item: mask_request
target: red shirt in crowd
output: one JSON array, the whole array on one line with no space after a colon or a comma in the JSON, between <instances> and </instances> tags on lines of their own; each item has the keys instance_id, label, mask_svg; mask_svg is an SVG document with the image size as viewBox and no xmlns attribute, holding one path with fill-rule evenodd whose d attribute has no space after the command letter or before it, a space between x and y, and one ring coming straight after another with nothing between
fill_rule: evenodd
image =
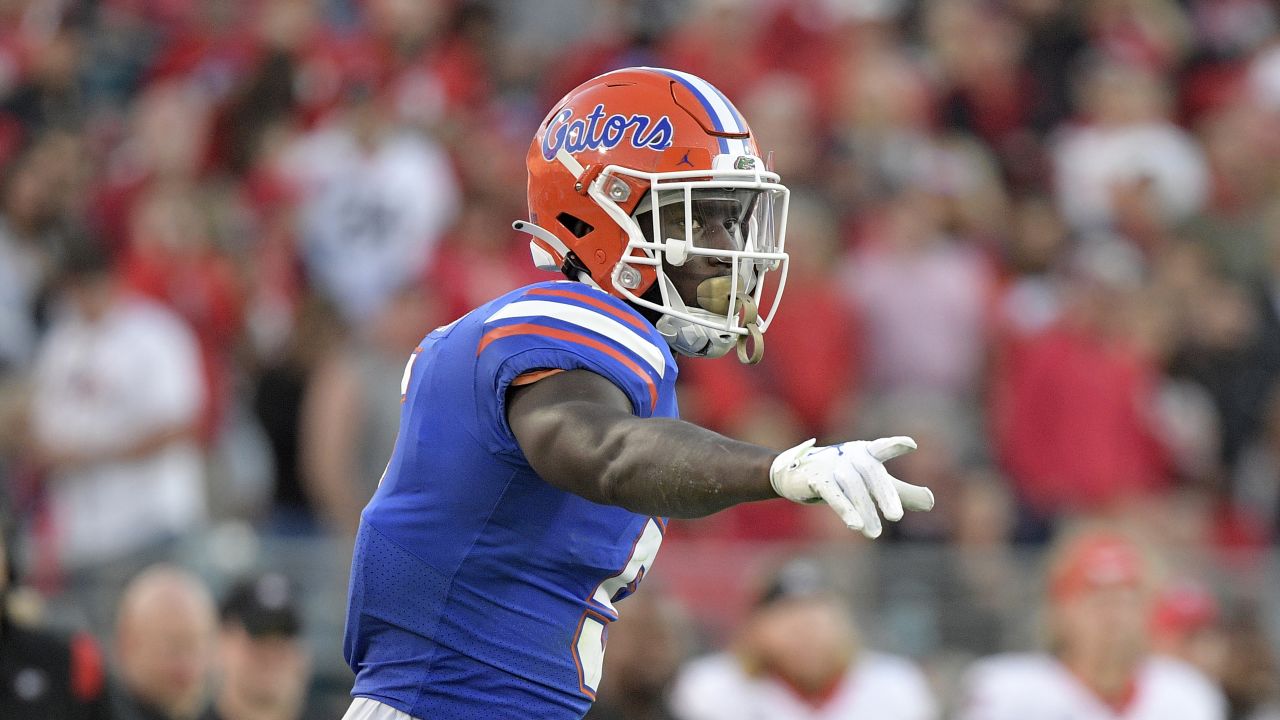
<instances>
[{"instance_id":1,"label":"red shirt in crowd","mask_svg":"<svg viewBox=\"0 0 1280 720\"><path fill-rule=\"evenodd\" d=\"M1085 330L1061 323L1037 335L1020 341L1015 351L1007 353L995 371L992 422L997 453L1024 502L1043 513L1097 509L1124 499L1164 489L1169 483L1169 457L1154 434L1149 411L1153 401L1157 369L1134 348L1121 340L1107 341Z\"/></svg>"}]
</instances>

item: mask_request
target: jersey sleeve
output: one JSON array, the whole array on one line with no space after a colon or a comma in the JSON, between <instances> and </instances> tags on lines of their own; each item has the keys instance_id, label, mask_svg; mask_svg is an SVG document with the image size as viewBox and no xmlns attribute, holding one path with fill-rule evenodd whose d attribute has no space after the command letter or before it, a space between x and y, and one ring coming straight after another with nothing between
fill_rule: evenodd
<instances>
[{"instance_id":1,"label":"jersey sleeve","mask_svg":"<svg viewBox=\"0 0 1280 720\"><path fill-rule=\"evenodd\" d=\"M506 421L505 401L508 388L519 378L535 371L585 369L607 378L627 396L636 417L652 417L663 393L674 376L674 364L664 342L650 323L619 301L590 287L565 283L561 286L535 286L493 311L484 322L476 349L478 400L493 413L490 425L498 430L499 444L514 450L515 440Z\"/></svg>"}]
</instances>

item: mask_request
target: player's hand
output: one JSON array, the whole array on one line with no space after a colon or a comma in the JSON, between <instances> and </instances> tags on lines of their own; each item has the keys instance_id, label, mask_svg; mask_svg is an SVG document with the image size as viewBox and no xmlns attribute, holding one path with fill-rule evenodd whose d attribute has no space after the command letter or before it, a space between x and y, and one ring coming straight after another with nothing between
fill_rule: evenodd
<instances>
[{"instance_id":1,"label":"player's hand","mask_svg":"<svg viewBox=\"0 0 1280 720\"><path fill-rule=\"evenodd\" d=\"M817 447L812 439L780 454L772 464L770 472L771 485L780 496L799 503L825 502L836 512L850 529L861 531L868 538L877 538L882 530L880 515L891 521L901 520L904 510L929 511L934 505L934 496L928 488L909 484L892 477L884 467L884 462L917 448L911 437L896 436L869 441L854 441L831 446Z\"/></svg>"}]
</instances>

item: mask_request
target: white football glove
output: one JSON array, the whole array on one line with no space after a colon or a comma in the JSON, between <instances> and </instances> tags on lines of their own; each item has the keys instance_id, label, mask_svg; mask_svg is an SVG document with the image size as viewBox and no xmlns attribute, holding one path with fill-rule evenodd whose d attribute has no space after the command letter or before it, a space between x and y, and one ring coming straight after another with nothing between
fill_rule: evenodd
<instances>
[{"instance_id":1,"label":"white football glove","mask_svg":"<svg viewBox=\"0 0 1280 720\"><path fill-rule=\"evenodd\" d=\"M882 524L876 506L887 520L899 521L905 510L928 511L934 506L934 496L928 488L909 484L892 477L884 467L884 462L917 448L911 437L896 436L869 441L855 441L817 448L813 439L781 453L772 464L770 472L771 485L779 496L801 503L826 502L841 518L850 529L861 531L866 537L875 538L881 534Z\"/></svg>"}]
</instances>

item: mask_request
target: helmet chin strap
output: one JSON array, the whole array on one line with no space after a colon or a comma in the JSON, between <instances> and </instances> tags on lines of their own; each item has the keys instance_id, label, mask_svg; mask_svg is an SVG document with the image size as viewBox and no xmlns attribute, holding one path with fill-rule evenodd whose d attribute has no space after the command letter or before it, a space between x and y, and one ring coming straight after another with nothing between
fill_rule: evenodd
<instances>
[{"instance_id":1,"label":"helmet chin strap","mask_svg":"<svg viewBox=\"0 0 1280 720\"><path fill-rule=\"evenodd\" d=\"M733 345L735 337L732 333L717 331L711 328L663 313L655 324L656 328L674 350L684 355L694 357L720 357L727 353ZM667 304L671 309L706 319L713 322L719 319L708 311L697 308L688 308L670 280L663 274L659 274L659 281L663 283L667 296Z\"/></svg>"},{"instance_id":2,"label":"helmet chin strap","mask_svg":"<svg viewBox=\"0 0 1280 720\"><path fill-rule=\"evenodd\" d=\"M719 358L736 346L739 360L746 364L757 364L763 356L763 336L758 327L758 315L754 301L747 293L738 292L737 302L748 334L743 336L705 326L665 314L656 322L655 327L673 349L685 356ZM702 307L691 308L686 305L673 284L665 274L659 274L659 280L666 290L668 306L672 309L714 322L723 320L728 312L729 294L734 289L730 277L709 278L698 285L698 302Z\"/></svg>"},{"instance_id":3,"label":"helmet chin strap","mask_svg":"<svg viewBox=\"0 0 1280 720\"><path fill-rule=\"evenodd\" d=\"M755 300L749 293L752 283L739 274L736 289L728 276L719 276L702 281L697 288L698 304L717 317L724 317L729 314L731 294L735 297L735 307L742 326L747 330L747 334L736 336L736 346L739 359L745 364L756 364L762 359L764 346L763 333L758 327L759 315ZM745 286L748 291L741 290Z\"/></svg>"}]
</instances>

